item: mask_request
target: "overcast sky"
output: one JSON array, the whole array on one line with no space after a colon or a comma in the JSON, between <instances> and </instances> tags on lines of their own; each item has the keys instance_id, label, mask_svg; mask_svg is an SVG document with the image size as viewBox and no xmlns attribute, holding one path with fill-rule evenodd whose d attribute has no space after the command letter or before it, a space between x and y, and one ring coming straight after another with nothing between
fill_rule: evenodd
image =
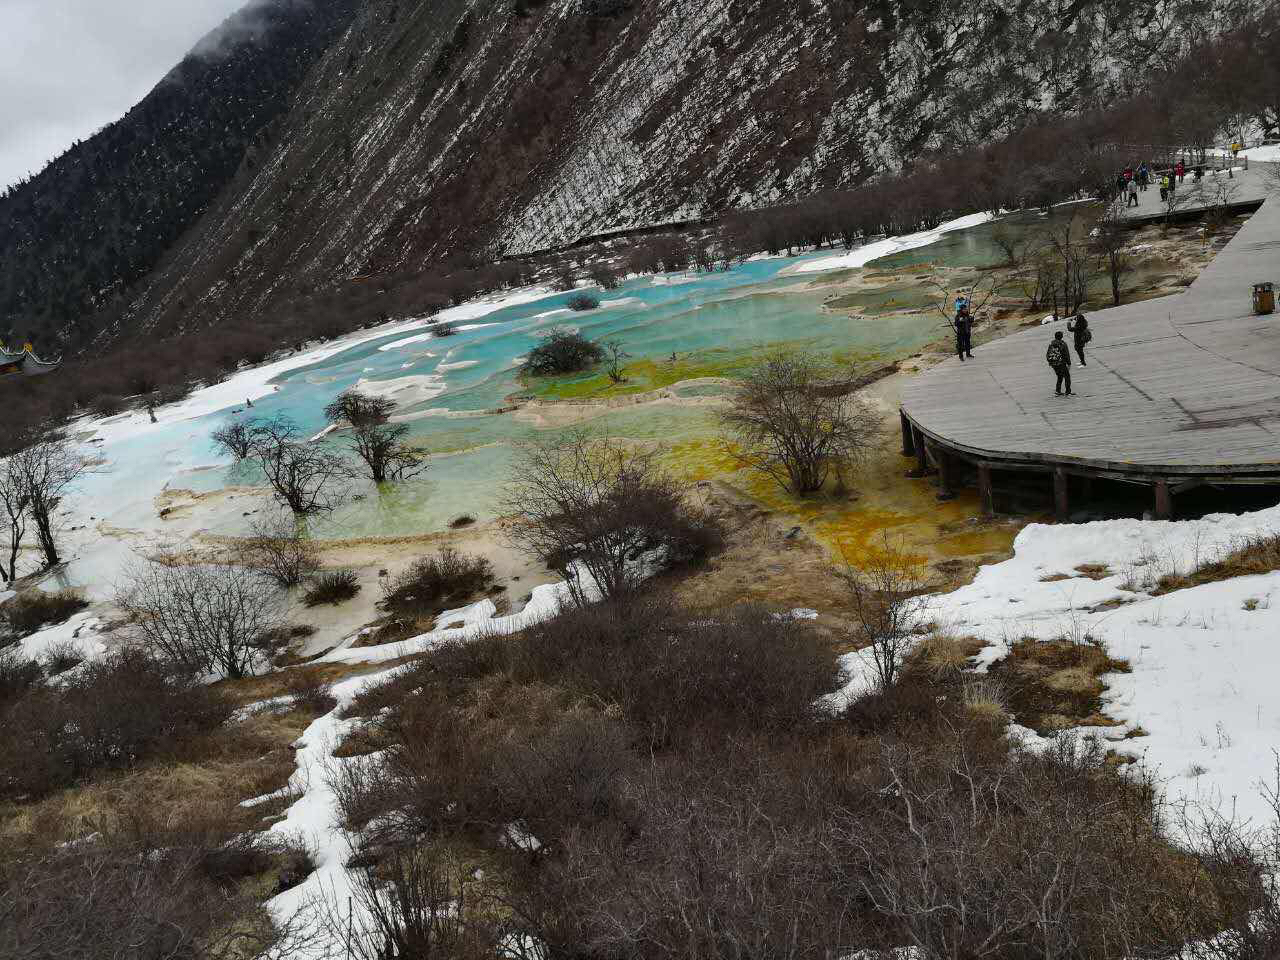
<instances>
[{"instance_id":1,"label":"overcast sky","mask_svg":"<svg viewBox=\"0 0 1280 960\"><path fill-rule=\"evenodd\" d=\"M0 0L0 189L37 170L69 146L119 117L144 97L196 42L242 5L246 0Z\"/></svg>"}]
</instances>

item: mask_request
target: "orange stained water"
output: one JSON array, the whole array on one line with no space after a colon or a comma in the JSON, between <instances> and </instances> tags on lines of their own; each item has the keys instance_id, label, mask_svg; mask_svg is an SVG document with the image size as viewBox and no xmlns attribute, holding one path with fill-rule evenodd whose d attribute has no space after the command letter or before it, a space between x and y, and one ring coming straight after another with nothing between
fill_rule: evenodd
<instances>
[{"instance_id":1,"label":"orange stained water","mask_svg":"<svg viewBox=\"0 0 1280 960\"><path fill-rule=\"evenodd\" d=\"M975 491L961 488L954 500L938 501L936 487L929 480L905 477L913 462L888 449L877 449L846 483L853 493L843 496L834 493L831 480L821 494L803 498L792 496L769 477L741 467L723 442L715 438L696 438L669 446L663 455L670 469L689 480L716 480L783 518L792 518L837 559L844 559L856 566L872 561L888 547L924 564L955 559L1008 556L1022 521L984 521Z\"/></svg>"}]
</instances>

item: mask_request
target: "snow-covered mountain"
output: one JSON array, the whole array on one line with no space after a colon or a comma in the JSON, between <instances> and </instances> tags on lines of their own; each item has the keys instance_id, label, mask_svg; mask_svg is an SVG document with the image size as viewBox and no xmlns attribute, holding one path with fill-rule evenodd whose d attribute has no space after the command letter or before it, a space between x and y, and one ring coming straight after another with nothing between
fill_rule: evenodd
<instances>
[{"instance_id":1,"label":"snow-covered mountain","mask_svg":"<svg viewBox=\"0 0 1280 960\"><path fill-rule=\"evenodd\" d=\"M134 293L115 328L180 329L287 308L291 300L352 277L413 271L442 257L526 253L604 231L716 213L728 207L772 202L829 186L861 182L938 145L979 142L1012 128L1033 109L1084 109L1141 86L1148 67L1169 62L1190 43L1232 25L1256 0L985 0L964 4L917 0L366 0L349 27L331 44L299 88L291 109L259 147L250 150L236 177Z\"/></svg>"}]
</instances>

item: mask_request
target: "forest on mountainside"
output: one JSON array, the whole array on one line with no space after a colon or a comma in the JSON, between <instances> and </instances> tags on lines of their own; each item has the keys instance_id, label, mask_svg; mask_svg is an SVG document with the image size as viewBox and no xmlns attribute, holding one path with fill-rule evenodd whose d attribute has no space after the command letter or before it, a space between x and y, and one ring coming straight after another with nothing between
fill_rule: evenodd
<instances>
[{"instance_id":1,"label":"forest on mountainside","mask_svg":"<svg viewBox=\"0 0 1280 960\"><path fill-rule=\"evenodd\" d=\"M0 339L10 343L29 339L54 354L83 346L96 337L100 312L151 270L244 164L259 162L273 122L290 108L298 85L317 58L347 26L363 0L288 1L250 4L208 37L123 118L73 146L38 174L0 194Z\"/></svg>"}]
</instances>

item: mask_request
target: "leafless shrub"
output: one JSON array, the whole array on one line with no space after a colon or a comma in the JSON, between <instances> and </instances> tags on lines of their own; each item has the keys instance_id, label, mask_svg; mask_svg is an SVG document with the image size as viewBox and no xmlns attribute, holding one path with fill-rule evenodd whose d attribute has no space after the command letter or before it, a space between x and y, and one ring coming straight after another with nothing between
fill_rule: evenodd
<instances>
[{"instance_id":1,"label":"leafless shrub","mask_svg":"<svg viewBox=\"0 0 1280 960\"><path fill-rule=\"evenodd\" d=\"M43 668L48 676L57 676L79 665L85 661L86 657L80 645L74 639L67 639L49 646L40 661Z\"/></svg>"},{"instance_id":2,"label":"leafless shrub","mask_svg":"<svg viewBox=\"0 0 1280 960\"><path fill-rule=\"evenodd\" d=\"M0 728L0 794L39 796L69 784L88 773L101 768L126 767L165 748L177 738L217 727L230 715L230 709L220 696L193 677L136 649L125 649L106 657L89 661L73 674L65 675L57 686L32 686L6 709Z\"/></svg>"},{"instance_id":3,"label":"leafless shrub","mask_svg":"<svg viewBox=\"0 0 1280 960\"><path fill-rule=\"evenodd\" d=\"M844 566L834 572L845 587L854 643L870 651L879 690L893 686L898 677L903 660L915 642L914 629L917 625L928 585L921 563L906 553L900 544L892 543L886 534L879 546L866 552L856 568L846 556Z\"/></svg>"},{"instance_id":4,"label":"leafless shrub","mask_svg":"<svg viewBox=\"0 0 1280 960\"><path fill-rule=\"evenodd\" d=\"M182 564L172 553L162 553L158 558L135 565L116 594L116 603L130 620L123 632L157 656L195 671L215 671L228 678L238 678L256 671L260 664L255 640L283 623L283 599L279 588L259 571L227 563Z\"/></svg>"},{"instance_id":5,"label":"leafless shrub","mask_svg":"<svg viewBox=\"0 0 1280 960\"><path fill-rule=\"evenodd\" d=\"M19 697L35 687L41 685L44 679L44 672L39 662L26 656L19 645L0 648L0 712L7 703Z\"/></svg>"},{"instance_id":6,"label":"leafless shrub","mask_svg":"<svg viewBox=\"0 0 1280 960\"><path fill-rule=\"evenodd\" d=\"M428 846L416 849L398 849L381 858L377 866L352 869L351 899L322 894L315 911L333 943L354 960L384 960L390 956L420 960L467 960L494 955L496 944L483 933L489 925L477 922L472 890L479 885L463 865L444 849Z\"/></svg>"},{"instance_id":7,"label":"leafless shrub","mask_svg":"<svg viewBox=\"0 0 1280 960\"><path fill-rule=\"evenodd\" d=\"M416 559L403 573L383 583L383 603L385 608L401 616L422 617L438 613L448 605L459 604L489 588L494 579L492 567L486 558L463 554L450 546L440 548L437 555Z\"/></svg>"},{"instance_id":8,"label":"leafless shrub","mask_svg":"<svg viewBox=\"0 0 1280 960\"><path fill-rule=\"evenodd\" d=\"M775 353L747 373L735 394L731 407L720 416L733 441L729 452L742 464L773 478L783 489L800 496L821 491L832 471L840 471L860 459L877 431L876 418L865 402L846 385L854 379L851 373L842 375L816 356L800 353Z\"/></svg>"},{"instance_id":9,"label":"leafless shrub","mask_svg":"<svg viewBox=\"0 0 1280 960\"><path fill-rule=\"evenodd\" d=\"M243 565L262 571L283 588L299 585L319 568L319 556L314 542L303 534L296 519L282 514L274 514L251 522L251 536L237 545L237 558Z\"/></svg>"},{"instance_id":10,"label":"leafless shrub","mask_svg":"<svg viewBox=\"0 0 1280 960\"><path fill-rule=\"evenodd\" d=\"M338 604L355 597L361 590L358 576L353 570L334 570L324 572L313 577L303 599L306 606L311 607L327 604Z\"/></svg>"},{"instance_id":11,"label":"leafless shrub","mask_svg":"<svg viewBox=\"0 0 1280 960\"><path fill-rule=\"evenodd\" d=\"M655 744L695 735L698 729L750 726L755 729L788 729L816 717L815 700L837 686L837 666L808 622L773 616L762 609L742 606L699 617L683 609L669 597L657 593L621 602L608 602L567 610L505 642L509 659L504 669L514 678L526 682L557 683L620 708L624 716L640 725Z\"/></svg>"},{"instance_id":12,"label":"leafless shrub","mask_svg":"<svg viewBox=\"0 0 1280 960\"><path fill-rule=\"evenodd\" d=\"M302 669L292 672L286 683L286 688L297 704L306 708L319 716L332 711L336 702L331 693L331 686L324 681L321 675L313 671Z\"/></svg>"},{"instance_id":13,"label":"leafless shrub","mask_svg":"<svg viewBox=\"0 0 1280 960\"><path fill-rule=\"evenodd\" d=\"M579 430L566 436L524 444L513 470L506 503L514 518L508 532L512 541L566 574L574 599L580 603L590 600L590 590L569 564L580 564L604 597L616 597L633 591L648 573L637 560L646 552L660 550L662 564L699 562L719 544L718 526L688 506L684 487L659 469L654 452L627 447Z\"/></svg>"},{"instance_id":14,"label":"leafless shrub","mask_svg":"<svg viewBox=\"0 0 1280 960\"><path fill-rule=\"evenodd\" d=\"M884 947L906 943L926 956L1008 956L1033 943L1038 957L1071 958L1158 953L1180 946L1187 937L1211 929L1211 914L1165 844L1152 789L1107 774L1103 748L1062 737L1045 756L981 754L954 740L945 750L885 746L878 776L883 785L870 809L845 812L843 825L834 831L831 856L847 866L849 885L879 914L892 922Z\"/></svg>"},{"instance_id":15,"label":"leafless shrub","mask_svg":"<svg viewBox=\"0 0 1280 960\"><path fill-rule=\"evenodd\" d=\"M18 560L30 518L29 497L21 472L12 458L6 457L0 465L0 508L4 509L0 522L6 526L5 549L4 554L0 556L0 581L10 584L18 579Z\"/></svg>"}]
</instances>

